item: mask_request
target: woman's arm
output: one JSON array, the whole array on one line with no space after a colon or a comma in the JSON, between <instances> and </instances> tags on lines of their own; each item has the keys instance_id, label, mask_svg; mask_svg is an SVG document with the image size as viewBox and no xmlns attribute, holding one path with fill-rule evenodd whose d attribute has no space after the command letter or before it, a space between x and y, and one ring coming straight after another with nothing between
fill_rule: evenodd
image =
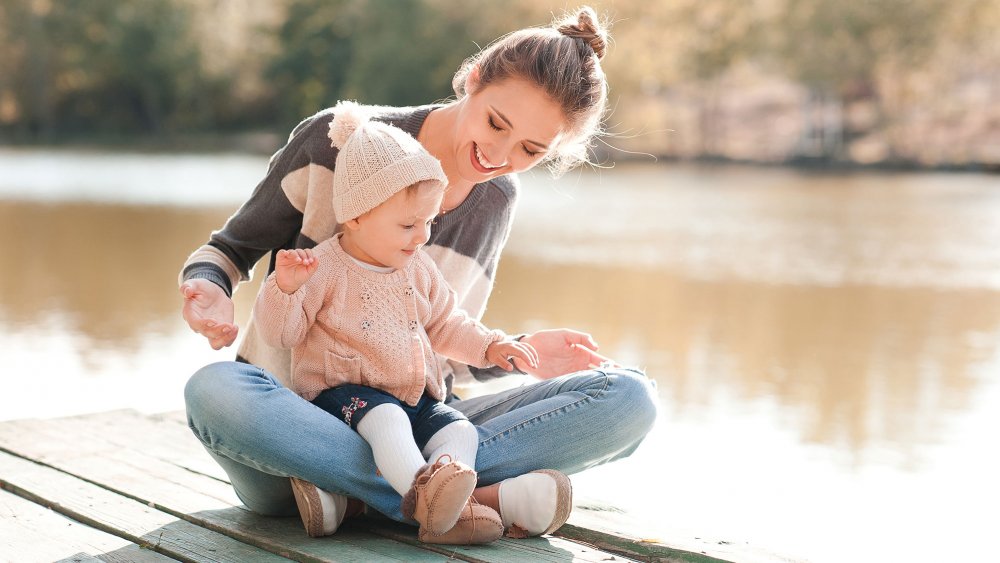
<instances>
[{"instance_id":1,"label":"woman's arm","mask_svg":"<svg viewBox=\"0 0 1000 563\"><path fill-rule=\"evenodd\" d=\"M309 247L316 244L302 231L311 188L324 184L322 176L332 177L332 171L326 166L332 166L336 152L325 139L330 115L321 113L305 120L296 127L285 146L272 156L267 172L250 197L209 241L189 256L180 274L181 291L185 298L182 315L192 329L205 336L215 349L231 345L236 338L237 328L233 322L233 306L230 298L238 283L249 279L252 266L267 252L280 248ZM312 235L318 239L326 232ZM218 288L210 287L205 280Z\"/></svg>"}]
</instances>

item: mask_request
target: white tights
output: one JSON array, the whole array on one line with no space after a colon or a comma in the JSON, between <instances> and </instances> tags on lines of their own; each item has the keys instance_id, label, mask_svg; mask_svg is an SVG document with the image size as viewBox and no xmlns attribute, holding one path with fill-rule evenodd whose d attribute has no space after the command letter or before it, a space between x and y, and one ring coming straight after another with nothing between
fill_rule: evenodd
<instances>
[{"instance_id":1,"label":"white tights","mask_svg":"<svg viewBox=\"0 0 1000 563\"><path fill-rule=\"evenodd\" d=\"M358 432L371 446L376 464L383 476L400 495L404 495L411 487L416 473L427 461L436 461L440 455L449 454L454 461L461 461L474 469L478 442L478 435L474 425L466 420L456 421L442 428L431 437L422 452L417 448L408 417L402 409L393 404L383 404L371 409L357 425Z\"/></svg>"}]
</instances>

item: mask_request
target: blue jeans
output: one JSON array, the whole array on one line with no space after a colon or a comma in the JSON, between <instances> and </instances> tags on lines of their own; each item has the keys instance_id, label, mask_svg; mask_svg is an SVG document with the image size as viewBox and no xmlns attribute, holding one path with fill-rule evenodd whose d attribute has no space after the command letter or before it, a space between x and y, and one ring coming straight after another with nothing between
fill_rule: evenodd
<instances>
[{"instance_id":1,"label":"blue jeans","mask_svg":"<svg viewBox=\"0 0 1000 563\"><path fill-rule=\"evenodd\" d=\"M337 418L299 397L258 366L237 362L219 362L198 370L187 383L185 393L189 426L215 460L224 468L240 500L252 511L266 515L293 515L297 512L288 477L297 476L325 490L356 498L391 518L403 521L399 496L377 472L371 449L362 437ZM630 455L652 427L657 413L653 384L641 372L630 369L594 369L522 386L500 393L447 403L465 414L477 427L480 439L476 462L480 487L538 469L556 469L569 474Z\"/></svg>"}]
</instances>

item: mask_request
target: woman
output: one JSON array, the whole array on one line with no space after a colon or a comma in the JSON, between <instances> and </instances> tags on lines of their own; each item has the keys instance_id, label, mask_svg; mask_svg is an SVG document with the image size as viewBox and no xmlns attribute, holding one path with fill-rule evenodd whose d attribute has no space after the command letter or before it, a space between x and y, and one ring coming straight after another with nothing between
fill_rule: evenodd
<instances>
[{"instance_id":1,"label":"woman","mask_svg":"<svg viewBox=\"0 0 1000 563\"><path fill-rule=\"evenodd\" d=\"M440 161L450 184L426 248L456 293L459 305L473 317L482 317L500 255L511 226L518 189L517 173L545 162L560 172L585 160L588 143L599 131L608 89L600 64L608 39L590 8L582 8L577 14L550 27L526 29L507 35L463 63L452 81L458 99L446 104L407 108L371 108L373 117L406 130ZM473 396L475 384L506 373L441 362L454 398L449 403L477 425L480 441L476 464L480 486L474 498L498 511L512 536L545 534L566 520L556 471L572 473L631 454L652 426L656 411L651 384L640 371L615 367L597 352L590 335L557 328L522 336L538 353L537 369L516 361L516 367L543 380L493 395ZM297 509L289 477L316 485L322 494L313 518L317 536L333 532L344 516L348 496L401 521L400 496L377 474L370 447L349 427L287 390L289 356L262 343L250 320L236 361L213 364L195 372L184 391L190 427L226 471L240 499L254 512L271 515L293 515ZM327 137L333 111L327 109L301 122L271 160L268 172L249 199L206 244L189 257L181 273L184 319L217 350L236 341L231 292L265 252L289 248L310 248L335 234L338 226L330 205L335 152Z\"/></svg>"}]
</instances>

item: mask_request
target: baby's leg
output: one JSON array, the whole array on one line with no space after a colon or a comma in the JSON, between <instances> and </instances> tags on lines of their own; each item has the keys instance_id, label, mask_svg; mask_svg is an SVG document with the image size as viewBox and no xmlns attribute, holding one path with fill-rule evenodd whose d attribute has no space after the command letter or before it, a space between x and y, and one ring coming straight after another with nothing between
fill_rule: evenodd
<instances>
[{"instance_id":1,"label":"baby's leg","mask_svg":"<svg viewBox=\"0 0 1000 563\"><path fill-rule=\"evenodd\" d=\"M412 486L415 474L426 463L413 438L410 421L406 413L397 404L385 403L375 407L365 414L364 418L357 423L357 431L371 446L376 464L383 476L400 495L406 494Z\"/></svg>"},{"instance_id":2,"label":"baby's leg","mask_svg":"<svg viewBox=\"0 0 1000 563\"><path fill-rule=\"evenodd\" d=\"M448 454L455 461L460 461L471 467L475 467L478 444L478 433L474 425L467 420L457 420L445 426L432 435L422 450L424 457L432 462L438 459L441 455Z\"/></svg>"}]
</instances>

